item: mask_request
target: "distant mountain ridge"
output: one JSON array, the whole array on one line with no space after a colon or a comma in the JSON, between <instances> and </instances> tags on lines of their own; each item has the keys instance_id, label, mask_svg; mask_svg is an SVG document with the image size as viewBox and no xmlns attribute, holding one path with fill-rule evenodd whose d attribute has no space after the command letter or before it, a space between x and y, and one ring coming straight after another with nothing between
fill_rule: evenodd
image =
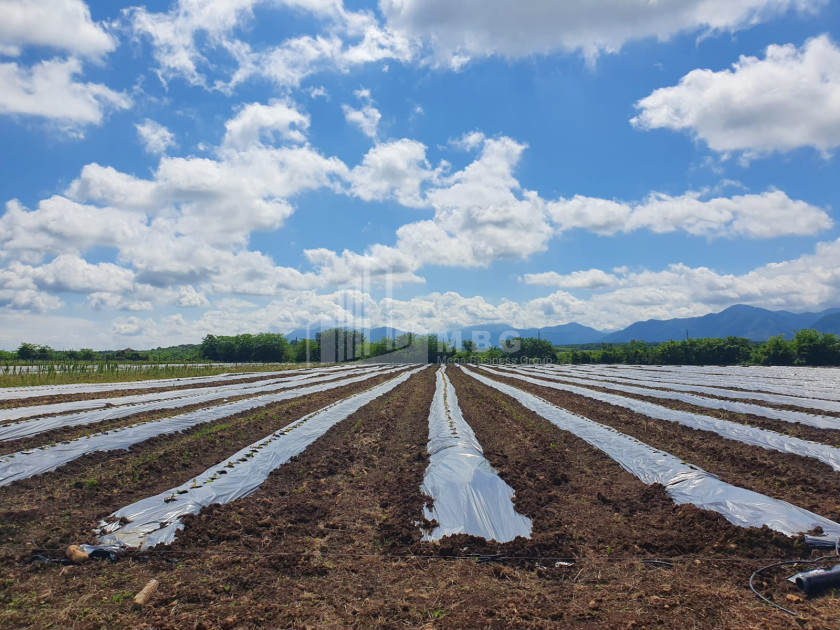
<instances>
[{"instance_id":1,"label":"distant mountain ridge","mask_svg":"<svg viewBox=\"0 0 840 630\"><path fill-rule=\"evenodd\" d=\"M605 335L600 341L607 343L629 342L634 339L651 342L659 342L692 338L721 338L729 336L744 337L754 341L764 341L774 336L781 335L788 339L792 338L797 330L808 328L814 328L823 332L832 332L828 330L821 330L821 325L837 327L840 322L835 316L840 313L840 309L836 308L816 313L805 313L797 314L784 311L774 311L746 305L734 305L718 313L712 313L697 317L637 322L620 331Z\"/></svg>"},{"instance_id":2,"label":"distant mountain ridge","mask_svg":"<svg viewBox=\"0 0 840 630\"><path fill-rule=\"evenodd\" d=\"M499 345L499 340L513 336L539 337L557 345L574 345L596 343L623 343L635 340L650 342L660 342L690 338L722 338L730 336L744 337L754 341L764 341L779 334L790 340L798 329L812 328L821 332L840 334L840 308L833 308L814 313L793 313L786 311L774 311L747 305L733 305L718 313L710 313L702 316L637 322L621 330L607 333L574 322L560 325L540 328L520 328L502 323L466 326L457 330L447 331L448 339L460 346L464 340L474 340L481 344ZM395 338L405 332L391 327L377 327L368 331L368 339L374 343L386 337ZM320 325L307 329L303 328L294 330L286 335L290 339L312 337L323 329Z\"/></svg>"}]
</instances>

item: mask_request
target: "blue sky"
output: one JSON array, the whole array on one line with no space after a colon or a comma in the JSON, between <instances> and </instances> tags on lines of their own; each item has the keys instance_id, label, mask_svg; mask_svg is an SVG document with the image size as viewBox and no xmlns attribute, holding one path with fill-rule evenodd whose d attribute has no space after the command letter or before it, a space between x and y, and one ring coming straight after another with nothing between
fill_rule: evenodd
<instances>
[{"instance_id":1,"label":"blue sky","mask_svg":"<svg viewBox=\"0 0 840 630\"><path fill-rule=\"evenodd\" d=\"M697 316L738 303L801 312L840 306L840 235L837 224L840 130L840 5L822 0L520 0L379 0L179 0L136 4L111 0L0 0L0 347L12 349L24 341L59 347L134 348L197 342L206 334L291 330L321 320L431 332L500 321L519 328L577 322L604 330L620 328L640 319Z\"/></svg>"}]
</instances>

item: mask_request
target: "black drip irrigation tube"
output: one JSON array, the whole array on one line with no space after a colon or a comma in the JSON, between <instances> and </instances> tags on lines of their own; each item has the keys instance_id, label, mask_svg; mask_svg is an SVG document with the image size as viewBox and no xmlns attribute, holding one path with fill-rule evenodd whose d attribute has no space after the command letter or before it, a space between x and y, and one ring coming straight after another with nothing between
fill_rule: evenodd
<instances>
[{"instance_id":1,"label":"black drip irrigation tube","mask_svg":"<svg viewBox=\"0 0 840 630\"><path fill-rule=\"evenodd\" d=\"M798 574L793 583L808 596L813 595L831 588L840 587L840 563L829 569L816 569ZM765 603L795 617L797 613L778 604L758 592L754 585L754 580L760 573L777 567L804 564L810 565L831 560L840 559L840 537L835 544L835 555L824 556L810 560L798 560L778 562L755 570L749 580L749 587L756 596Z\"/></svg>"}]
</instances>

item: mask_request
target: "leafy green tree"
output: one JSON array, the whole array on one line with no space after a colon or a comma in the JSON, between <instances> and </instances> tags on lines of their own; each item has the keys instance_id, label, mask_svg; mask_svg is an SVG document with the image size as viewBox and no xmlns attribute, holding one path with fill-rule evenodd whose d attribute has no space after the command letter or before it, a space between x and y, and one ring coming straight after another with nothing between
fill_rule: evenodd
<instances>
[{"instance_id":1,"label":"leafy green tree","mask_svg":"<svg viewBox=\"0 0 840 630\"><path fill-rule=\"evenodd\" d=\"M778 335L769 339L764 343L758 346L753 353L753 362L765 365L793 365L795 357L795 353L793 345L790 341L785 340L783 335Z\"/></svg>"},{"instance_id":2,"label":"leafy green tree","mask_svg":"<svg viewBox=\"0 0 840 630\"><path fill-rule=\"evenodd\" d=\"M642 365L651 363L651 351L649 346L644 341L636 340L632 340L622 348L623 352L623 362L629 365Z\"/></svg>"},{"instance_id":3,"label":"leafy green tree","mask_svg":"<svg viewBox=\"0 0 840 630\"><path fill-rule=\"evenodd\" d=\"M793 339L794 361L796 365L809 365L820 366L840 364L840 344L836 335L829 333L821 333L812 329L798 330Z\"/></svg>"},{"instance_id":4,"label":"leafy green tree","mask_svg":"<svg viewBox=\"0 0 840 630\"><path fill-rule=\"evenodd\" d=\"M298 342L295 347L295 359L297 363L312 362L317 362L320 358L320 352L318 344L315 340L304 339Z\"/></svg>"},{"instance_id":5,"label":"leafy green tree","mask_svg":"<svg viewBox=\"0 0 840 630\"><path fill-rule=\"evenodd\" d=\"M25 343L21 343L16 352L17 358L20 360L34 360L37 358L38 348L35 344Z\"/></svg>"}]
</instances>

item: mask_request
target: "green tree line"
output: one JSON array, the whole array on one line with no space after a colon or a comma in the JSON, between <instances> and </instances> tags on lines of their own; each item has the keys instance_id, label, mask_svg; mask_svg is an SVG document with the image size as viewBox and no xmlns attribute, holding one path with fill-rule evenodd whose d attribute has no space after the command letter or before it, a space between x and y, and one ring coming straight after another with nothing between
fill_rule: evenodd
<instances>
[{"instance_id":1,"label":"green tree line","mask_svg":"<svg viewBox=\"0 0 840 630\"><path fill-rule=\"evenodd\" d=\"M558 350L557 357L559 363L571 363L685 365L769 365L840 366L840 338L833 334L806 329L797 332L792 340L786 340L781 334L764 342L755 342L739 337L689 339L659 343L647 343L639 341L613 345L603 344L600 348L586 350L571 348Z\"/></svg>"},{"instance_id":2,"label":"green tree line","mask_svg":"<svg viewBox=\"0 0 840 630\"><path fill-rule=\"evenodd\" d=\"M418 335L406 333L395 338L383 338L371 343L361 331L338 327L316 333L314 339L288 340L284 335L275 333L243 334L230 336L206 335L200 345L185 345L142 351L127 349L115 351L97 351L87 348L76 350L53 350L50 346L22 343L15 352L0 351L0 360L26 362L178 362L203 361L226 362L343 362L380 357L415 362L470 361L507 362L514 363L537 360L576 364L738 365L775 365L840 366L840 337L808 329L798 331L790 341L780 335L763 342L755 342L739 337L689 339L659 343L636 341L619 344L602 344L598 347L558 347L543 339L518 337L505 340L500 345L479 351L473 341L465 340L460 348L436 335Z\"/></svg>"}]
</instances>

